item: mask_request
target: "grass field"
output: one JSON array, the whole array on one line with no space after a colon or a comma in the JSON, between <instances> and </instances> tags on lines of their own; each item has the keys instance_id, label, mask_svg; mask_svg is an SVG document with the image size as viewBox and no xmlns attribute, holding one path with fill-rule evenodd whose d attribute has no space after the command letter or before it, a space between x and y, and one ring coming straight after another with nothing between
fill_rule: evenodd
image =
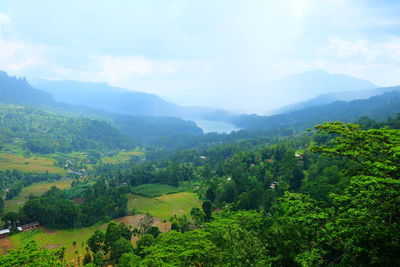
<instances>
[{"instance_id":1,"label":"grass field","mask_svg":"<svg viewBox=\"0 0 400 267\"><path fill-rule=\"evenodd\" d=\"M10 247L17 248L21 247L27 242L31 240L35 240L41 245L51 248L58 248L63 246L66 248L65 255L68 262L72 263L76 257L75 249L82 260L85 253L85 243L90 236L97 230L105 231L107 224L100 224L89 227L74 229L51 230L42 228L42 229L29 232L20 233L10 236ZM147 212L156 217L155 224L163 231L168 231L170 228L170 223L163 223L163 220L169 220L174 214L179 215L189 214L192 207L201 207L201 202L195 193L182 192L174 194L164 195L160 197L150 198L132 194L127 195L129 199L128 206L129 209L135 208L139 212L145 213ZM116 220L118 223L121 222L135 226L144 215L136 215L134 216L127 216ZM44 183L39 183L23 189L24 195L32 193L37 194L43 192ZM72 245L75 240L76 248ZM36 185L41 184L40 188ZM44 186L49 188L49 185Z\"/></svg>"},{"instance_id":2,"label":"grass field","mask_svg":"<svg viewBox=\"0 0 400 267\"><path fill-rule=\"evenodd\" d=\"M15 234L10 236L11 243L13 248L18 248L23 246L27 242L34 240L40 244L40 245L55 249L63 246L66 248L65 255L68 262L70 262L76 259L75 251L78 251L78 255L80 255L81 261L86 251L86 242L91 235L97 230L105 231L108 224L100 224L89 227L73 229L53 230L42 228L37 230ZM145 215L137 215L135 216L127 216L114 220L118 223L124 222L127 225L132 225L133 227L137 227L141 219ZM154 223L163 232L170 230L170 223L163 223L161 219L155 218ZM76 247L72 246L74 241L76 242Z\"/></svg>"},{"instance_id":3,"label":"grass field","mask_svg":"<svg viewBox=\"0 0 400 267\"><path fill-rule=\"evenodd\" d=\"M120 151L120 152L112 157L106 157L102 158L102 162L105 163L111 163L115 164L116 163L120 163L125 161L129 161L132 157L133 156L143 157L144 156L144 152L138 151Z\"/></svg>"},{"instance_id":4,"label":"grass field","mask_svg":"<svg viewBox=\"0 0 400 267\"><path fill-rule=\"evenodd\" d=\"M74 229L52 230L43 229L27 232L25 232L10 236L13 247L21 247L27 242L31 240L35 240L41 245L46 246L50 248L58 248L63 246L66 248L65 255L66 258L69 262L75 258L75 250L77 250L79 255L81 255L81 261L83 258L83 256L86 252L85 248L86 246L85 242L95 231L99 229L104 231L107 225L105 224L103 225L97 225L89 227ZM76 243L76 249L73 245L74 240Z\"/></svg>"},{"instance_id":5,"label":"grass field","mask_svg":"<svg viewBox=\"0 0 400 267\"><path fill-rule=\"evenodd\" d=\"M169 185L161 184L143 184L143 185L132 187L131 189L133 193L147 197L157 197L162 195L176 193L185 191L183 187L174 187Z\"/></svg>"},{"instance_id":6,"label":"grass field","mask_svg":"<svg viewBox=\"0 0 400 267\"><path fill-rule=\"evenodd\" d=\"M163 219L168 220L174 215L180 216L184 215L188 215L193 207L201 207L201 202L195 193L181 192L182 193L169 194L154 198L150 198L138 195L128 194L128 210L134 209L139 212L144 213L149 213L154 216Z\"/></svg>"},{"instance_id":7,"label":"grass field","mask_svg":"<svg viewBox=\"0 0 400 267\"><path fill-rule=\"evenodd\" d=\"M63 189L70 188L71 182L74 180L70 179L64 179L66 180L62 180L51 182L43 182L35 183L29 186L23 188L19 194L17 196L10 200L6 200L5 203L4 207L3 214L10 211L14 211L14 212L18 211L21 206L23 206L23 205L31 194L37 196L41 195L47 191L53 186L55 186L59 188L59 189Z\"/></svg>"},{"instance_id":8,"label":"grass field","mask_svg":"<svg viewBox=\"0 0 400 267\"><path fill-rule=\"evenodd\" d=\"M21 171L28 172L46 172L64 175L67 173L64 169L54 166L54 160L49 158L32 156L34 157L25 157L17 155L2 153L0 153L0 170L7 170L17 169Z\"/></svg>"}]
</instances>

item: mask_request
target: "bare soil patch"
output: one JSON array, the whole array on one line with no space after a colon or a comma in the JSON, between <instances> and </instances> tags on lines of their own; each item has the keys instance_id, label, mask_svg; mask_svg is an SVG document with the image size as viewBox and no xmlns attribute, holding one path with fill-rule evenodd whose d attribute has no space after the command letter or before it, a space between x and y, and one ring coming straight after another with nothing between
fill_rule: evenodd
<instances>
[{"instance_id":1,"label":"bare soil patch","mask_svg":"<svg viewBox=\"0 0 400 267\"><path fill-rule=\"evenodd\" d=\"M55 249L61 247L61 245L59 244L49 244L47 245L44 246L51 249Z\"/></svg>"},{"instance_id":2,"label":"bare soil patch","mask_svg":"<svg viewBox=\"0 0 400 267\"><path fill-rule=\"evenodd\" d=\"M6 238L1 238L0 241L0 250L3 256L4 255L6 254L8 249L14 248L10 239L8 238L10 237L4 237Z\"/></svg>"}]
</instances>

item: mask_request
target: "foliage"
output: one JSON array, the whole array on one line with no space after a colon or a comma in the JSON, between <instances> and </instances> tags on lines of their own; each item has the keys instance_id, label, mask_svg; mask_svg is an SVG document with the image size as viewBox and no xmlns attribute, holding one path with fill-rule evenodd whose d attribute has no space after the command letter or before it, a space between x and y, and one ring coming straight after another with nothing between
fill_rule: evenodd
<instances>
[{"instance_id":1,"label":"foliage","mask_svg":"<svg viewBox=\"0 0 400 267\"><path fill-rule=\"evenodd\" d=\"M0 265L5 267L22 266L33 267L62 266L66 266L63 261L64 255L64 247L59 250L51 250L47 248L43 248L34 242L29 242L26 246L22 248L9 251L6 255L0 256Z\"/></svg>"}]
</instances>

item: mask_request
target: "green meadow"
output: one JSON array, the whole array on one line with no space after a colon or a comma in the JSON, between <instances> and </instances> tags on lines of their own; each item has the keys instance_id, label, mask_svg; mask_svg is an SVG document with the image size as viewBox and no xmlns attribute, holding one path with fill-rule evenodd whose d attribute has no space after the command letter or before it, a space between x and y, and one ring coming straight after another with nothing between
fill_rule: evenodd
<instances>
[{"instance_id":1,"label":"green meadow","mask_svg":"<svg viewBox=\"0 0 400 267\"><path fill-rule=\"evenodd\" d=\"M133 156L142 157L144 156L144 152L140 151L119 151L117 154L111 157L103 157L102 160L103 163L113 163L111 164L121 163L127 161L129 161Z\"/></svg>"},{"instance_id":2,"label":"green meadow","mask_svg":"<svg viewBox=\"0 0 400 267\"><path fill-rule=\"evenodd\" d=\"M128 194L128 210L134 209L138 212L143 213L148 213L154 216L165 220L169 220L173 215L181 216L184 215L188 215L193 207L201 207L201 202L195 193L185 192L163 195L159 197L151 198L133 194Z\"/></svg>"},{"instance_id":3,"label":"green meadow","mask_svg":"<svg viewBox=\"0 0 400 267\"><path fill-rule=\"evenodd\" d=\"M60 189L66 189L71 187L72 179L65 179L51 182L39 182L23 188L19 194L15 197L13 199L7 200L5 202L3 213L6 213L12 211L17 212L23 205L27 200L30 195L39 196L46 192L53 186L55 186Z\"/></svg>"}]
</instances>

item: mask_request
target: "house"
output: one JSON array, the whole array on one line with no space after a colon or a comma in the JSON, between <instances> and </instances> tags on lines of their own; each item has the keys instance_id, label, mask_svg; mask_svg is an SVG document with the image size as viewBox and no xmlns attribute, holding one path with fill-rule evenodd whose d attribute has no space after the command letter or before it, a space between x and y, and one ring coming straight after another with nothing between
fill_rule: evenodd
<instances>
[{"instance_id":1,"label":"house","mask_svg":"<svg viewBox=\"0 0 400 267\"><path fill-rule=\"evenodd\" d=\"M40 224L39 222L34 222L32 223L31 223L20 226L23 232L31 231L32 230L37 229Z\"/></svg>"},{"instance_id":2,"label":"house","mask_svg":"<svg viewBox=\"0 0 400 267\"><path fill-rule=\"evenodd\" d=\"M10 234L10 230L8 229L4 229L0 230L0 238L3 238L9 235Z\"/></svg>"}]
</instances>

